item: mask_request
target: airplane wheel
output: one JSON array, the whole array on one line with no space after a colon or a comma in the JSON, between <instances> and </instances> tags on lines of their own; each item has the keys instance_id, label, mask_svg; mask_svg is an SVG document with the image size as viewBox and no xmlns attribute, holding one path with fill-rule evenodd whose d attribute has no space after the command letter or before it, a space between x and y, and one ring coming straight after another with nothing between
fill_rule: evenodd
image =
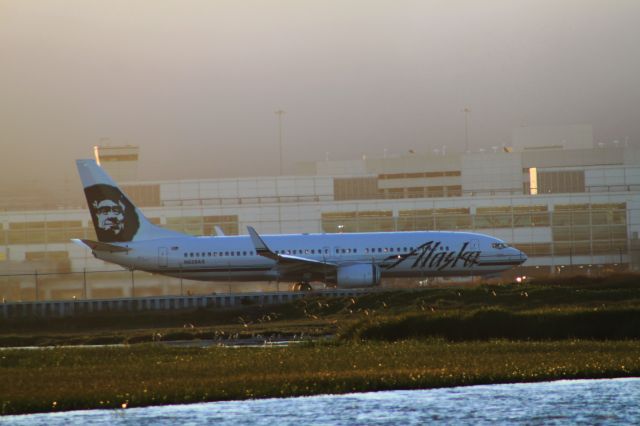
<instances>
[{"instance_id":1,"label":"airplane wheel","mask_svg":"<svg viewBox=\"0 0 640 426\"><path fill-rule=\"evenodd\" d=\"M299 283L296 283L292 285L292 291L308 292L313 290L310 284L308 283L303 282Z\"/></svg>"}]
</instances>

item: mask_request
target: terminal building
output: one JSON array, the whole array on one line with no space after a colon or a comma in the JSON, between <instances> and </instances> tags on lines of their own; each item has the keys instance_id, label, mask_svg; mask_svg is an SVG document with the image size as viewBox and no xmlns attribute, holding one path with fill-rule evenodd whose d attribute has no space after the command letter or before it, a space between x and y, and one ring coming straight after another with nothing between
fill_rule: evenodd
<instances>
[{"instance_id":1,"label":"terminal building","mask_svg":"<svg viewBox=\"0 0 640 426\"><path fill-rule=\"evenodd\" d=\"M216 225L229 235L244 234L249 224L261 233L378 232L424 230L455 230L485 233L501 238L525 252L529 258L525 264L505 274L505 280L517 275L540 276L550 274L596 274L617 270L637 270L640 266L640 150L626 142L594 143L591 125L554 127L524 127L514 130L511 145L459 153L444 149L383 158L299 163L291 176L141 182L137 180L138 147L96 147L95 157L119 182L122 188L155 224L193 235L215 235ZM232 288L226 284L195 283L141 273L121 272L120 268L95 259L87 251L70 243L69 238L96 238L78 183L78 200L75 206L0 211L0 296L6 300L30 300L34 298L115 297L138 295L221 292ZM275 289L273 284L256 284L250 289ZM387 285L417 285L413 283L383 283ZM235 291L243 285L231 284Z\"/></svg>"}]
</instances>

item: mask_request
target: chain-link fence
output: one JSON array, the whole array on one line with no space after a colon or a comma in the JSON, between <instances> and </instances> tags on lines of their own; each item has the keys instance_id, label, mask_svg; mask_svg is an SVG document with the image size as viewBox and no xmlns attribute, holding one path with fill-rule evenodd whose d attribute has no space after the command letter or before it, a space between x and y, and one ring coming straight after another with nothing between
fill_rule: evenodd
<instances>
[{"instance_id":1,"label":"chain-link fence","mask_svg":"<svg viewBox=\"0 0 640 426\"><path fill-rule=\"evenodd\" d=\"M106 299L135 297L207 295L225 293L236 293L262 291L287 291L289 287L286 283L266 282L203 282L157 275L139 271L117 270L83 270L70 272L50 272L38 271L7 274L0 274L0 298L1 302L63 300Z\"/></svg>"}]
</instances>

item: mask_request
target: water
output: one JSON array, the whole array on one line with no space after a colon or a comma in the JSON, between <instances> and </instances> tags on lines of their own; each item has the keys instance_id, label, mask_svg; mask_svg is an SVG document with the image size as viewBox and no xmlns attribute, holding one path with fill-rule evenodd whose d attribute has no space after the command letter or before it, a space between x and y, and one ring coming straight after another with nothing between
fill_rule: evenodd
<instances>
[{"instance_id":1,"label":"water","mask_svg":"<svg viewBox=\"0 0 640 426\"><path fill-rule=\"evenodd\" d=\"M540 383L492 385L409 391L393 391L339 395L325 395L313 397L222 402L113 410L98 410L2 417L0 424L23 425L56 425L79 424L106 425L200 425L206 424L229 425L334 425L420 425L434 422L457 424L492 424L496 423L523 424L640 424L640 378L626 379L561 381Z\"/></svg>"}]
</instances>

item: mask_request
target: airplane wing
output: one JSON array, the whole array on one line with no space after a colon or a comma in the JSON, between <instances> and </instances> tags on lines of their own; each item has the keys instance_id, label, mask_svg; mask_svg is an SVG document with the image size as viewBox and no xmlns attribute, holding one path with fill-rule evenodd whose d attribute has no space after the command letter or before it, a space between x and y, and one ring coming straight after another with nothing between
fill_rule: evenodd
<instances>
[{"instance_id":1,"label":"airplane wing","mask_svg":"<svg viewBox=\"0 0 640 426\"><path fill-rule=\"evenodd\" d=\"M276 261L278 269L284 274L290 274L299 271L306 271L317 274L324 275L334 273L337 266L336 264L298 256L279 254L272 251L266 244L253 227L247 225L247 229L251 238L257 254Z\"/></svg>"},{"instance_id":2,"label":"airplane wing","mask_svg":"<svg viewBox=\"0 0 640 426\"><path fill-rule=\"evenodd\" d=\"M104 251L113 253L114 252L127 252L131 250L131 249L107 243L100 242L86 239L71 239L72 242L82 247L91 249L93 251Z\"/></svg>"}]
</instances>

